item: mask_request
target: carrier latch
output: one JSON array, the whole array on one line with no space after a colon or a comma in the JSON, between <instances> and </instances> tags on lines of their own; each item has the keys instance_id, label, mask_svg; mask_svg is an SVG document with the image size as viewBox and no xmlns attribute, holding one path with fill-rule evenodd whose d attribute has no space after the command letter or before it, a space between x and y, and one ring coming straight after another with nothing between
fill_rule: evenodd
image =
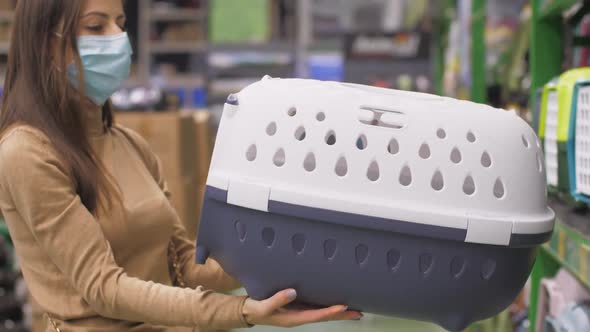
<instances>
[{"instance_id":1,"label":"carrier latch","mask_svg":"<svg viewBox=\"0 0 590 332\"><path fill-rule=\"evenodd\" d=\"M270 195L270 187L250 182L244 181L230 180L228 190L227 203L230 204L256 210L268 212L268 203Z\"/></svg>"}]
</instances>

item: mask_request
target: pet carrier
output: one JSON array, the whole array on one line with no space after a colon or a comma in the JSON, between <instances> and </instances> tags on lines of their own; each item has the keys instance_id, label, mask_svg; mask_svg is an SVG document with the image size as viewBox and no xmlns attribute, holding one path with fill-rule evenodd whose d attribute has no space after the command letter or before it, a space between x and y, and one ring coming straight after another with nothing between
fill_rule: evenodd
<instances>
[{"instance_id":1,"label":"pet carrier","mask_svg":"<svg viewBox=\"0 0 590 332\"><path fill-rule=\"evenodd\" d=\"M590 78L590 68L587 67L570 70L562 74L555 84L548 84L545 88L542 104L541 113L541 120L539 128L539 135L543 141L543 145L545 156L548 189L550 193L562 195L566 199L570 197L570 184L567 145L569 135L570 119L574 88L575 83L580 80L585 80Z\"/></svg>"},{"instance_id":2,"label":"pet carrier","mask_svg":"<svg viewBox=\"0 0 590 332\"><path fill-rule=\"evenodd\" d=\"M532 111L532 125L533 129L537 134L539 130L540 117L541 109L541 102L543 94L544 89L540 88L536 90L533 102Z\"/></svg>"},{"instance_id":3,"label":"pet carrier","mask_svg":"<svg viewBox=\"0 0 590 332\"><path fill-rule=\"evenodd\" d=\"M429 95L341 83L296 79L266 78L227 98L211 165L197 244L196 261L203 264L209 256L216 258L228 272L240 280L252 298L263 299L282 289L292 287L298 290L298 301L318 305L344 304L362 311L434 322L452 330L461 330L472 322L495 315L508 306L520 291L530 273L538 245L548 240L553 230L554 212L547 206L545 173L540 145L533 130L514 113L470 102Z\"/></svg>"},{"instance_id":4,"label":"pet carrier","mask_svg":"<svg viewBox=\"0 0 590 332\"><path fill-rule=\"evenodd\" d=\"M567 146L568 150L569 177L571 193L574 198L590 205L590 80L576 83L574 91L574 99L571 112Z\"/></svg>"}]
</instances>

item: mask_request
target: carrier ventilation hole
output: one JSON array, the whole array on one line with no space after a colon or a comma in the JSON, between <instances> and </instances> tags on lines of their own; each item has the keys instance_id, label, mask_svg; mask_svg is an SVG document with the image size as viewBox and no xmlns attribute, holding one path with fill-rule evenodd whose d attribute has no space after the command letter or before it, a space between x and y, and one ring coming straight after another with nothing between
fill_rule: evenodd
<instances>
[{"instance_id":1,"label":"carrier ventilation hole","mask_svg":"<svg viewBox=\"0 0 590 332\"><path fill-rule=\"evenodd\" d=\"M453 163L458 164L462 161L462 155L460 151L457 147L454 147L452 151L451 152L450 158Z\"/></svg>"},{"instance_id":2,"label":"carrier ventilation hole","mask_svg":"<svg viewBox=\"0 0 590 332\"><path fill-rule=\"evenodd\" d=\"M430 148L428 144L427 143L423 143L420 148L419 151L419 155L422 159L426 159L430 158L431 154Z\"/></svg>"},{"instance_id":3,"label":"carrier ventilation hole","mask_svg":"<svg viewBox=\"0 0 590 332\"><path fill-rule=\"evenodd\" d=\"M295 107L291 107L288 111L288 115L291 117L294 117L297 113L297 109Z\"/></svg>"},{"instance_id":4,"label":"carrier ventilation hole","mask_svg":"<svg viewBox=\"0 0 590 332\"><path fill-rule=\"evenodd\" d=\"M465 269L465 261L463 257L457 256L452 259L450 267L452 277L456 279L460 278L463 273Z\"/></svg>"},{"instance_id":5,"label":"carrier ventilation hole","mask_svg":"<svg viewBox=\"0 0 590 332\"><path fill-rule=\"evenodd\" d=\"M483 167L487 168L491 167L492 163L491 157L487 151L484 151L481 158L481 163Z\"/></svg>"},{"instance_id":6,"label":"carrier ventilation hole","mask_svg":"<svg viewBox=\"0 0 590 332\"><path fill-rule=\"evenodd\" d=\"M505 190L503 180L502 182L501 178L498 178L495 182L493 189L494 196L499 199L503 198L505 195Z\"/></svg>"},{"instance_id":7,"label":"carrier ventilation hole","mask_svg":"<svg viewBox=\"0 0 590 332\"><path fill-rule=\"evenodd\" d=\"M487 259L482 266L481 275L484 280L489 280L492 276L494 273L496 269L496 262L490 259Z\"/></svg>"},{"instance_id":8,"label":"carrier ventilation hole","mask_svg":"<svg viewBox=\"0 0 590 332\"><path fill-rule=\"evenodd\" d=\"M395 155L399 153L399 144L397 140L398 139L392 138L389 143L387 149L390 154Z\"/></svg>"},{"instance_id":9,"label":"carrier ventilation hole","mask_svg":"<svg viewBox=\"0 0 590 332\"><path fill-rule=\"evenodd\" d=\"M523 135L521 136L523 144L526 148L529 148L530 146L530 144L526 137Z\"/></svg>"},{"instance_id":10,"label":"carrier ventilation hole","mask_svg":"<svg viewBox=\"0 0 590 332\"><path fill-rule=\"evenodd\" d=\"M476 141L476 137L474 133L470 131L467 134L466 139L467 137L468 142L473 143Z\"/></svg>"},{"instance_id":11,"label":"carrier ventilation hole","mask_svg":"<svg viewBox=\"0 0 590 332\"><path fill-rule=\"evenodd\" d=\"M324 112L321 112L317 113L316 117L317 121L323 122L326 118L326 116Z\"/></svg>"},{"instance_id":12,"label":"carrier ventilation hole","mask_svg":"<svg viewBox=\"0 0 590 332\"><path fill-rule=\"evenodd\" d=\"M255 144L252 144L247 150L246 155L246 159L251 162L255 160L257 156L257 148Z\"/></svg>"},{"instance_id":13,"label":"carrier ventilation hole","mask_svg":"<svg viewBox=\"0 0 590 332\"><path fill-rule=\"evenodd\" d=\"M401 254L398 250L394 249L392 249L388 251L387 256L387 264L390 270L395 271L399 267L401 259Z\"/></svg>"},{"instance_id":14,"label":"carrier ventilation hole","mask_svg":"<svg viewBox=\"0 0 590 332\"><path fill-rule=\"evenodd\" d=\"M419 272L425 275L429 273L432 268L433 264L433 258L431 254L421 254L419 258Z\"/></svg>"},{"instance_id":15,"label":"carrier ventilation hole","mask_svg":"<svg viewBox=\"0 0 590 332\"><path fill-rule=\"evenodd\" d=\"M368 142L367 137L363 134L362 134L358 137L356 145L358 149L361 150L365 150L367 147L368 146Z\"/></svg>"},{"instance_id":16,"label":"carrier ventilation hole","mask_svg":"<svg viewBox=\"0 0 590 332\"><path fill-rule=\"evenodd\" d=\"M468 175L465 180L463 186L463 191L465 194L470 196L474 194L476 189L475 183L473 177L470 175Z\"/></svg>"},{"instance_id":17,"label":"carrier ventilation hole","mask_svg":"<svg viewBox=\"0 0 590 332\"><path fill-rule=\"evenodd\" d=\"M346 176L346 175L348 171L348 167L347 162L345 157L340 157L337 162L335 168L335 172L338 176L342 177Z\"/></svg>"},{"instance_id":18,"label":"carrier ventilation hole","mask_svg":"<svg viewBox=\"0 0 590 332\"><path fill-rule=\"evenodd\" d=\"M304 169L309 172L311 172L315 170L316 168L316 159L314 153L309 153L306 157L304 161Z\"/></svg>"},{"instance_id":19,"label":"carrier ventilation hole","mask_svg":"<svg viewBox=\"0 0 590 332\"><path fill-rule=\"evenodd\" d=\"M303 254L305 248L306 242L306 237L302 234L295 234L292 238L292 247L295 253L299 255Z\"/></svg>"},{"instance_id":20,"label":"carrier ventilation hole","mask_svg":"<svg viewBox=\"0 0 590 332\"><path fill-rule=\"evenodd\" d=\"M295 132L295 138L299 141L303 141L306 137L306 131L304 127L302 126L300 126Z\"/></svg>"},{"instance_id":21,"label":"carrier ventilation hole","mask_svg":"<svg viewBox=\"0 0 590 332\"><path fill-rule=\"evenodd\" d=\"M400 173L399 180L400 184L407 187L408 186L410 186L412 182L412 175L411 168L407 165L403 167Z\"/></svg>"},{"instance_id":22,"label":"carrier ventilation hole","mask_svg":"<svg viewBox=\"0 0 590 332\"><path fill-rule=\"evenodd\" d=\"M436 191L441 191L444 187L444 178L440 170L437 170L434 174L431 181L431 187Z\"/></svg>"},{"instance_id":23,"label":"carrier ventilation hole","mask_svg":"<svg viewBox=\"0 0 590 332\"><path fill-rule=\"evenodd\" d=\"M444 129L440 128L437 131L437 137L441 139L445 139L446 137L446 131Z\"/></svg>"},{"instance_id":24,"label":"carrier ventilation hole","mask_svg":"<svg viewBox=\"0 0 590 332\"><path fill-rule=\"evenodd\" d=\"M247 233L246 226L245 224L238 220L237 222L236 220L235 226L236 232L240 241L243 242L245 241Z\"/></svg>"},{"instance_id":25,"label":"carrier ventilation hole","mask_svg":"<svg viewBox=\"0 0 590 332\"><path fill-rule=\"evenodd\" d=\"M536 155L537 159L537 164L538 170L541 174L543 171L543 159L540 151L538 151Z\"/></svg>"},{"instance_id":26,"label":"carrier ventilation hole","mask_svg":"<svg viewBox=\"0 0 590 332\"><path fill-rule=\"evenodd\" d=\"M355 256L357 264L361 265L367 261L369 250L367 246L363 244L361 244L357 246L355 250Z\"/></svg>"},{"instance_id":27,"label":"carrier ventilation hole","mask_svg":"<svg viewBox=\"0 0 590 332\"><path fill-rule=\"evenodd\" d=\"M380 170L377 161L373 161L369 166L367 172L367 178L371 181L375 182L376 181L380 178Z\"/></svg>"},{"instance_id":28,"label":"carrier ventilation hole","mask_svg":"<svg viewBox=\"0 0 590 332\"><path fill-rule=\"evenodd\" d=\"M276 134L277 130L277 126L275 122L271 122L267 127L266 129L266 133L270 136L274 136Z\"/></svg>"},{"instance_id":29,"label":"carrier ventilation hole","mask_svg":"<svg viewBox=\"0 0 590 332\"><path fill-rule=\"evenodd\" d=\"M275 231L271 228L267 227L262 230L262 240L266 247L270 248L273 246L275 239Z\"/></svg>"},{"instance_id":30,"label":"carrier ventilation hole","mask_svg":"<svg viewBox=\"0 0 590 332\"><path fill-rule=\"evenodd\" d=\"M284 166L286 162L286 157L285 152L282 148L278 150L277 151L274 156L273 159L274 164L278 167L280 167Z\"/></svg>"},{"instance_id":31,"label":"carrier ventilation hole","mask_svg":"<svg viewBox=\"0 0 590 332\"><path fill-rule=\"evenodd\" d=\"M326 144L331 145L335 145L336 143L336 133L335 135L334 131L329 131L326 136L325 138Z\"/></svg>"},{"instance_id":32,"label":"carrier ventilation hole","mask_svg":"<svg viewBox=\"0 0 590 332\"><path fill-rule=\"evenodd\" d=\"M335 256L337 248L337 243L336 241L332 239L327 239L329 240L324 241L324 257L330 260L332 260Z\"/></svg>"}]
</instances>

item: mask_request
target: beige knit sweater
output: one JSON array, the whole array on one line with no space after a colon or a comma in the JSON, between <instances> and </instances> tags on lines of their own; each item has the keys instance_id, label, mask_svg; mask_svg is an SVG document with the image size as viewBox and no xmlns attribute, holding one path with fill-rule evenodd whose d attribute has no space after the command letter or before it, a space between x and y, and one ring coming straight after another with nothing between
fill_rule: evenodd
<instances>
[{"instance_id":1,"label":"beige knit sweater","mask_svg":"<svg viewBox=\"0 0 590 332\"><path fill-rule=\"evenodd\" d=\"M168 200L169 196L159 160L140 136L128 129L118 126L106 131L98 113L88 115L88 126L92 147L121 189L123 200L122 208L109 211L108 215L95 218L85 207L76 194L72 180L48 139L38 130L25 126L18 126L5 132L0 141L0 208L7 222L26 281L33 296L62 332L71 331L180 331L241 328L247 326L242 314L245 297L230 296L214 292L230 290L239 286L236 280L227 275L215 261L211 260L204 266L194 264L194 244L189 240L180 220ZM172 287L167 253L170 240L175 244L184 281L188 288ZM55 331L47 318L47 331Z\"/></svg>"}]
</instances>

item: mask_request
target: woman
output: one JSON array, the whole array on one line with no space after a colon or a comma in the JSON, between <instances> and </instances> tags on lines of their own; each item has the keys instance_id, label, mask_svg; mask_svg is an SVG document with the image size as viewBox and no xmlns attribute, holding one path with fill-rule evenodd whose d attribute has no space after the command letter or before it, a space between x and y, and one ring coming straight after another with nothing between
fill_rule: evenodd
<instances>
[{"instance_id":1,"label":"woman","mask_svg":"<svg viewBox=\"0 0 590 332\"><path fill-rule=\"evenodd\" d=\"M182 331L194 329L229 329L254 325L293 326L318 321L359 319L361 314L339 306L316 310L290 310L283 307L296 298L295 290L285 290L264 301L217 293L211 290L224 291L238 287L238 283L224 272L218 264L211 260L203 267L194 264L194 247L168 201L169 196L159 161L142 138L130 130L113 124L113 115L108 98L129 74L131 48L124 30L125 21L122 0L18 0L0 120L0 207L9 227L24 274L32 294L47 316L46 331ZM168 266L173 266L174 277L183 287L174 287Z\"/></svg>"}]
</instances>

